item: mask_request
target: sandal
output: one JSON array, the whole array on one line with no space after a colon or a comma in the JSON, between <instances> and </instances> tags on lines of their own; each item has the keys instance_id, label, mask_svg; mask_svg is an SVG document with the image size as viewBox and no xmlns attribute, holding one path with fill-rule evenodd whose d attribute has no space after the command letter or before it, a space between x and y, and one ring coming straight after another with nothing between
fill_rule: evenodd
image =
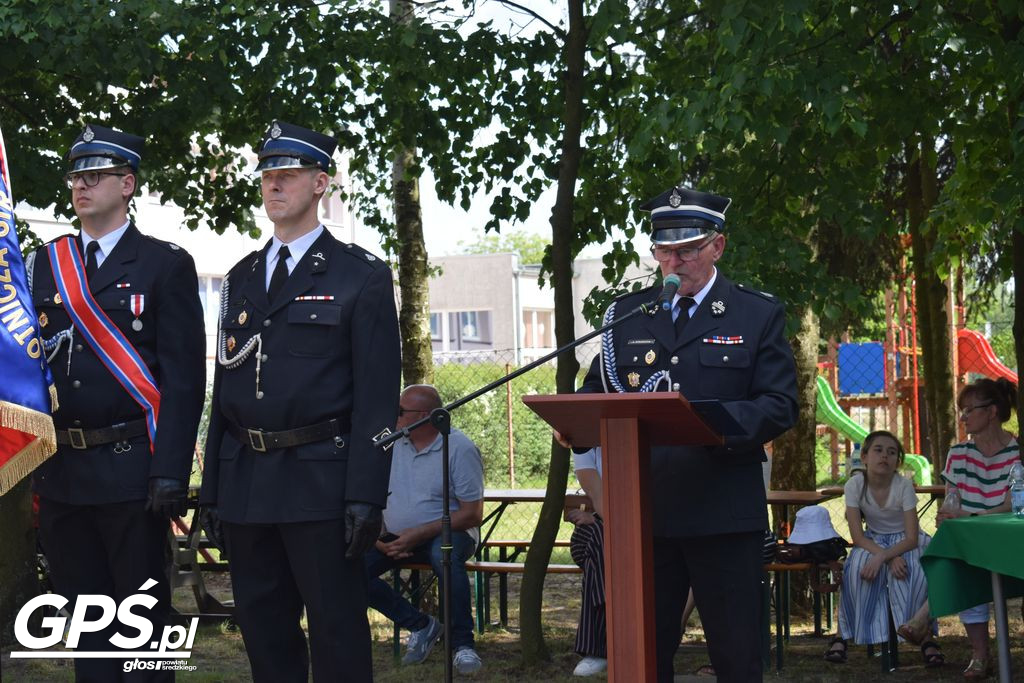
<instances>
[{"instance_id":1,"label":"sandal","mask_svg":"<svg viewBox=\"0 0 1024 683\"><path fill-rule=\"evenodd\" d=\"M838 664L847 662L847 645L843 638L836 636L831 641L828 648L824 654L824 659L829 662ZM841 645L841 649L834 646Z\"/></svg>"},{"instance_id":2,"label":"sandal","mask_svg":"<svg viewBox=\"0 0 1024 683\"><path fill-rule=\"evenodd\" d=\"M963 675L966 680L982 680L988 678L992 672L986 659L976 659L972 658L967 667L963 672Z\"/></svg>"},{"instance_id":3,"label":"sandal","mask_svg":"<svg viewBox=\"0 0 1024 683\"><path fill-rule=\"evenodd\" d=\"M897 634L906 641L918 646L929 636L929 624L926 622L924 626L920 630L916 628L909 622L898 627Z\"/></svg>"},{"instance_id":4,"label":"sandal","mask_svg":"<svg viewBox=\"0 0 1024 683\"><path fill-rule=\"evenodd\" d=\"M945 663L944 655L941 651L941 647L933 640L928 640L920 645L925 667L930 668L941 666ZM931 654L927 650L935 650Z\"/></svg>"},{"instance_id":5,"label":"sandal","mask_svg":"<svg viewBox=\"0 0 1024 683\"><path fill-rule=\"evenodd\" d=\"M716 675L714 668L711 664L707 664L702 666L695 671L694 675L698 677L715 677Z\"/></svg>"}]
</instances>

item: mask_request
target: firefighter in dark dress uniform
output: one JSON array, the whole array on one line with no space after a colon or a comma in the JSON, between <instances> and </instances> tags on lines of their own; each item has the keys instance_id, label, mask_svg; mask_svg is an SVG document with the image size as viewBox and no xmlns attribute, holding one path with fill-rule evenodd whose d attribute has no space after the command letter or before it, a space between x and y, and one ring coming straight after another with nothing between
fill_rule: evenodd
<instances>
[{"instance_id":1,"label":"firefighter in dark dress uniform","mask_svg":"<svg viewBox=\"0 0 1024 683\"><path fill-rule=\"evenodd\" d=\"M46 556L56 592L72 601L82 593L111 596L117 604L130 595L146 591L160 602L147 614L157 639L166 621L171 601L166 559L168 518L183 515L198 426L205 394L205 334L196 270L191 256L176 245L145 236L127 216L128 205L137 188L143 139L94 124L87 126L70 147L67 181L82 230L79 236L61 236L29 257L30 285L60 406L54 417L59 451L35 471L34 488L39 497L40 542ZM77 681L173 680L173 672L122 671L123 659L75 659ZM73 290L73 252L77 252L89 295L102 315L92 316L68 292ZM99 632L82 634L78 650L115 650L109 641L119 622ZM113 335L95 334L103 317L118 331ZM151 578L156 585L141 590ZM133 367L132 357L145 369Z\"/></svg>"},{"instance_id":2,"label":"firefighter in dark dress uniform","mask_svg":"<svg viewBox=\"0 0 1024 683\"><path fill-rule=\"evenodd\" d=\"M217 359L201 499L207 535L228 548L237 617L256 683L306 683L311 660L314 681L369 681L372 674L363 553L377 541L388 489L391 456L371 443L396 422L400 384L400 341L390 267L360 247L338 241L318 222L317 207L328 185L334 138L284 122L273 122L260 147L258 170L265 209L274 226L274 236L262 250L245 256L223 281ZM309 648L300 623L304 607L308 618Z\"/></svg>"},{"instance_id":3,"label":"firefighter in dark dress uniform","mask_svg":"<svg viewBox=\"0 0 1024 683\"><path fill-rule=\"evenodd\" d=\"M690 400L717 399L743 431L729 436L721 447L654 447L651 461L658 681L672 681L672 661L681 637L681 615L691 586L704 626L713 667L720 681L760 681L761 549L768 521L761 463L765 458L763 445L794 425L797 415L795 363L786 337L783 307L772 295L730 282L715 266L725 248L724 224L728 198L675 186L640 208L651 212L652 252L664 277L674 273L681 280L671 311L629 320L603 336L602 351L595 359L579 392L679 391ZM657 298L657 288L621 296L607 312L605 323Z\"/></svg>"}]
</instances>

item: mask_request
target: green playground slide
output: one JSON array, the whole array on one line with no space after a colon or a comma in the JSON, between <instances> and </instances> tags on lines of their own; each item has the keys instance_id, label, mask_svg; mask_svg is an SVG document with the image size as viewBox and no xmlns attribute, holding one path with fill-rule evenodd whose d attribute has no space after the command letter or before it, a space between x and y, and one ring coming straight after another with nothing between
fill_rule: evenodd
<instances>
[{"instance_id":1,"label":"green playground slide","mask_svg":"<svg viewBox=\"0 0 1024 683\"><path fill-rule=\"evenodd\" d=\"M852 419L839 405L829 384L822 376L817 376L817 401L816 420L836 430L842 435L856 443L861 443L869 432ZM932 485L931 465L926 457L916 454L906 454L906 463L914 472L915 483L919 485Z\"/></svg>"},{"instance_id":2,"label":"green playground slide","mask_svg":"<svg viewBox=\"0 0 1024 683\"><path fill-rule=\"evenodd\" d=\"M862 442L869 432L861 426L846 414L839 405L831 388L825 378L819 375L817 379L817 404L816 419L820 422L835 429L841 434L852 441L858 443Z\"/></svg>"}]
</instances>

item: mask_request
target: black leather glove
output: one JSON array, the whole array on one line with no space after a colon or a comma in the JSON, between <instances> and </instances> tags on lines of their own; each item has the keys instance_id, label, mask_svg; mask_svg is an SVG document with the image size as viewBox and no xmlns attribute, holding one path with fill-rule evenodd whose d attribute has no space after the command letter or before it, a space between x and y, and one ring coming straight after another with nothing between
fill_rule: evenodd
<instances>
[{"instance_id":1,"label":"black leather glove","mask_svg":"<svg viewBox=\"0 0 1024 683\"><path fill-rule=\"evenodd\" d=\"M221 522L217 508L213 506L204 505L199 508L199 523L208 540L220 551L223 559L227 559L227 546L223 526Z\"/></svg>"},{"instance_id":2,"label":"black leather glove","mask_svg":"<svg viewBox=\"0 0 1024 683\"><path fill-rule=\"evenodd\" d=\"M346 558L352 558L361 556L373 546L379 537L382 529L382 512L380 507L369 503L359 502L347 502L345 512L345 541L347 545Z\"/></svg>"},{"instance_id":3,"label":"black leather glove","mask_svg":"<svg viewBox=\"0 0 1024 683\"><path fill-rule=\"evenodd\" d=\"M149 492L145 508L153 512L156 516L169 519L176 517L183 517L187 510L187 487L185 483L176 479L160 477L149 478Z\"/></svg>"}]
</instances>

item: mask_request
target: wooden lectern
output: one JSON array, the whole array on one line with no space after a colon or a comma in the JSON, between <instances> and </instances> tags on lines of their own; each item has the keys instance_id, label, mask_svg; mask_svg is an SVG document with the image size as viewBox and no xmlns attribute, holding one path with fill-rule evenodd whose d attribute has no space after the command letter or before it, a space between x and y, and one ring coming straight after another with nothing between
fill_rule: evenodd
<instances>
[{"instance_id":1,"label":"wooden lectern","mask_svg":"<svg viewBox=\"0 0 1024 683\"><path fill-rule=\"evenodd\" d=\"M523 397L524 403L578 447L602 446L602 484L604 505L609 514L605 522L605 550L606 613L608 632L608 681L656 681L652 548L649 492L650 474L649 447L664 445L720 445L723 440L692 411L688 401L678 392L657 393L593 394L566 394Z\"/></svg>"}]
</instances>

